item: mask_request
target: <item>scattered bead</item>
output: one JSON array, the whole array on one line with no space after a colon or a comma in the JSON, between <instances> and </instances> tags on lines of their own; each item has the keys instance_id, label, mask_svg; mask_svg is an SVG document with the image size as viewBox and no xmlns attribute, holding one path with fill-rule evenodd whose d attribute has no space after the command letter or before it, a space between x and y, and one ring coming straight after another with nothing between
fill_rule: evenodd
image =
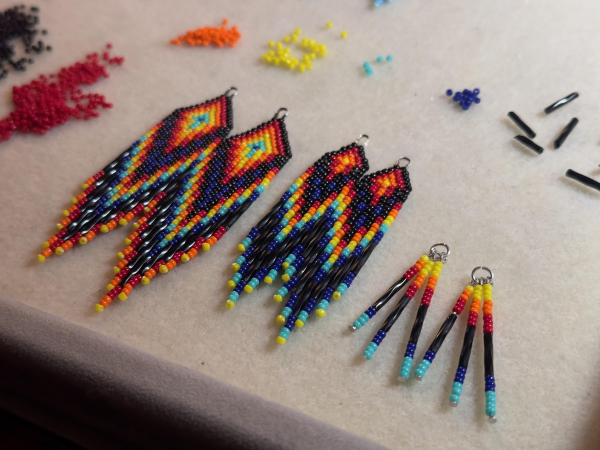
<instances>
[{"instance_id":1,"label":"scattered bead","mask_svg":"<svg viewBox=\"0 0 600 450\"><path fill-rule=\"evenodd\" d=\"M452 96L453 95L453 91L450 89L449 88L446 92L447 97L448 96Z\"/></svg>"},{"instance_id":2,"label":"scattered bead","mask_svg":"<svg viewBox=\"0 0 600 450\"><path fill-rule=\"evenodd\" d=\"M377 62L382 63L384 60L385 59L381 56L379 56L376 58Z\"/></svg>"},{"instance_id":3,"label":"scattered bead","mask_svg":"<svg viewBox=\"0 0 600 450\"><path fill-rule=\"evenodd\" d=\"M329 20L326 24L326 28L328 28L328 29L333 27L333 23L330 21Z\"/></svg>"},{"instance_id":4,"label":"scattered bead","mask_svg":"<svg viewBox=\"0 0 600 450\"><path fill-rule=\"evenodd\" d=\"M192 46L199 46L197 45L207 46L213 44L219 47L229 46L234 48L241 37L241 34L236 26L232 26L229 30L224 26L228 24L227 19L223 19L221 28L207 26L193 31L189 31L185 34L180 36L177 38L170 41L171 44L180 46L182 42Z\"/></svg>"},{"instance_id":5,"label":"scattered bead","mask_svg":"<svg viewBox=\"0 0 600 450\"><path fill-rule=\"evenodd\" d=\"M386 58L387 62L392 62L393 60L393 59L392 55L388 55Z\"/></svg>"},{"instance_id":6,"label":"scattered bead","mask_svg":"<svg viewBox=\"0 0 600 450\"><path fill-rule=\"evenodd\" d=\"M453 100L460 103L461 108L465 111L471 107L472 103L479 104L481 100L478 96L480 92L479 88L472 91L465 89L461 92L454 93ZM446 95L451 96L453 91L449 89L446 91Z\"/></svg>"},{"instance_id":7,"label":"scattered bead","mask_svg":"<svg viewBox=\"0 0 600 450\"><path fill-rule=\"evenodd\" d=\"M348 35L349 34L345 31L342 31L340 35L340 36L342 39L346 39Z\"/></svg>"},{"instance_id":8,"label":"scattered bead","mask_svg":"<svg viewBox=\"0 0 600 450\"><path fill-rule=\"evenodd\" d=\"M16 107L9 115L0 121L0 141L9 139L15 131L44 134L53 127L64 123L71 118L87 120L99 116L98 108L111 108L112 104L108 103L103 95L95 93L84 94L78 85L89 85L96 82L101 78L109 78L106 66L101 64L97 52L87 56L85 61L76 63L72 66L61 69L58 73L46 76L43 75L28 84L13 88L13 101ZM105 59L109 65L121 65L125 59L118 57L110 57Z\"/></svg>"}]
</instances>

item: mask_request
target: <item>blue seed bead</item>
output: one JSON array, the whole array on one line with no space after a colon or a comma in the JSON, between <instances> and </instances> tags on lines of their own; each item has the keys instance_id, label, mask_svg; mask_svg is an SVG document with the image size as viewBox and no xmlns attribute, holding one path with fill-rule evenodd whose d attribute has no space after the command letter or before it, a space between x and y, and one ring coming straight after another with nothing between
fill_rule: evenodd
<instances>
[{"instance_id":1,"label":"blue seed bead","mask_svg":"<svg viewBox=\"0 0 600 450\"><path fill-rule=\"evenodd\" d=\"M431 363L435 357L436 355L434 351L428 350L424 356L424 360L430 361L428 362Z\"/></svg>"},{"instance_id":2,"label":"blue seed bead","mask_svg":"<svg viewBox=\"0 0 600 450\"><path fill-rule=\"evenodd\" d=\"M476 97L474 100L475 103L478 104L482 101L481 100L480 98Z\"/></svg>"},{"instance_id":3,"label":"blue seed bead","mask_svg":"<svg viewBox=\"0 0 600 450\"><path fill-rule=\"evenodd\" d=\"M448 96L452 96L453 92L451 89L449 89L446 91L446 95Z\"/></svg>"},{"instance_id":4,"label":"blue seed bead","mask_svg":"<svg viewBox=\"0 0 600 450\"><path fill-rule=\"evenodd\" d=\"M454 95L453 100L456 101L460 101L462 98L462 96L460 92L456 92Z\"/></svg>"},{"instance_id":5,"label":"blue seed bead","mask_svg":"<svg viewBox=\"0 0 600 450\"><path fill-rule=\"evenodd\" d=\"M473 94L478 95L480 93L480 89L479 88L475 88L473 91Z\"/></svg>"},{"instance_id":6,"label":"blue seed bead","mask_svg":"<svg viewBox=\"0 0 600 450\"><path fill-rule=\"evenodd\" d=\"M464 381L466 373L466 368L462 366L459 366L457 369L454 381L462 384Z\"/></svg>"},{"instance_id":7,"label":"blue seed bead","mask_svg":"<svg viewBox=\"0 0 600 450\"><path fill-rule=\"evenodd\" d=\"M407 345L407 348L405 353L405 357L409 357L412 358L414 357L414 353L416 349L416 344L411 342L410 341Z\"/></svg>"}]
</instances>

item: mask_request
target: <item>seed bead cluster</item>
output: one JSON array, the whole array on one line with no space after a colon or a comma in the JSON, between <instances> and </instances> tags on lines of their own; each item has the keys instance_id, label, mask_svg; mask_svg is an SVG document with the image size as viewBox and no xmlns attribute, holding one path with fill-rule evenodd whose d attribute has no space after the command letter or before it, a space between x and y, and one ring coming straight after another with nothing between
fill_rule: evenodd
<instances>
[{"instance_id":1,"label":"seed bead cluster","mask_svg":"<svg viewBox=\"0 0 600 450\"><path fill-rule=\"evenodd\" d=\"M318 57L324 59L327 55L327 48L325 44L316 42L315 40L307 38L300 39L301 29L298 28L291 34L283 38L283 42L279 42L269 41L268 46L272 49L260 57L268 64L282 67L292 71L296 70L302 73L313 68L312 61ZM300 47L305 53L300 60L291 55L291 48L285 45L294 43Z\"/></svg>"},{"instance_id":2,"label":"seed bead cluster","mask_svg":"<svg viewBox=\"0 0 600 450\"><path fill-rule=\"evenodd\" d=\"M44 75L26 85L13 87L13 101L16 107L8 116L0 120L0 141L8 140L16 130L23 133L34 132L42 135L54 127L62 124L71 119L87 120L99 116L98 109L103 108L111 108L112 104L108 103L103 95L95 93L85 93L77 86L95 84L99 79L110 77L103 61L109 65L121 65L124 60L119 57L110 57L109 53L105 51L102 61L98 53L89 54L83 62L78 62L68 67L61 69L58 73L46 76Z\"/></svg>"},{"instance_id":3,"label":"seed bead cluster","mask_svg":"<svg viewBox=\"0 0 600 450\"><path fill-rule=\"evenodd\" d=\"M232 26L230 29L226 28L228 21L227 19L222 19L222 26L218 28L209 26L204 27L191 31L187 31L186 34L180 36L170 41L171 44L179 46L183 43L192 46L208 46L212 44L218 47L225 47L223 46L235 47L241 36L241 34L236 26Z\"/></svg>"}]
</instances>

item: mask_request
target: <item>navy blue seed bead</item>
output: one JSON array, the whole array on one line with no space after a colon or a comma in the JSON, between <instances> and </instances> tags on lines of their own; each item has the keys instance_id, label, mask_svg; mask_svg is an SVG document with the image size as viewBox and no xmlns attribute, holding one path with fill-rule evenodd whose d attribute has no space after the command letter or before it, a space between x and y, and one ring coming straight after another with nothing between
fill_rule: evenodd
<instances>
[{"instance_id":1,"label":"navy blue seed bead","mask_svg":"<svg viewBox=\"0 0 600 450\"><path fill-rule=\"evenodd\" d=\"M414 353L416 349L416 344L411 342L409 342L404 356L413 358L414 357Z\"/></svg>"},{"instance_id":2,"label":"navy blue seed bead","mask_svg":"<svg viewBox=\"0 0 600 450\"><path fill-rule=\"evenodd\" d=\"M294 328L297 318L295 315L291 314L290 314L286 323L284 326L284 327L289 329L290 331Z\"/></svg>"},{"instance_id":3,"label":"navy blue seed bead","mask_svg":"<svg viewBox=\"0 0 600 450\"><path fill-rule=\"evenodd\" d=\"M485 378L485 383L486 387L485 390L488 391L495 391L495 387L496 387L494 376L490 375L487 375Z\"/></svg>"},{"instance_id":4,"label":"navy blue seed bead","mask_svg":"<svg viewBox=\"0 0 600 450\"><path fill-rule=\"evenodd\" d=\"M452 96L453 92L451 89L449 89L446 91L446 95L448 96Z\"/></svg>"},{"instance_id":5,"label":"navy blue seed bead","mask_svg":"<svg viewBox=\"0 0 600 450\"><path fill-rule=\"evenodd\" d=\"M431 363L435 357L436 355L434 351L428 350L425 355L424 358L426 360L430 362Z\"/></svg>"},{"instance_id":6,"label":"navy blue seed bead","mask_svg":"<svg viewBox=\"0 0 600 450\"><path fill-rule=\"evenodd\" d=\"M375 316L377 312L375 308L373 307L369 307L365 312L366 315L370 318L374 317Z\"/></svg>"},{"instance_id":7,"label":"navy blue seed bead","mask_svg":"<svg viewBox=\"0 0 600 450\"><path fill-rule=\"evenodd\" d=\"M461 366L460 365L457 369L455 377L454 382L464 383L464 381L467 369L465 367Z\"/></svg>"},{"instance_id":8,"label":"navy blue seed bead","mask_svg":"<svg viewBox=\"0 0 600 450\"><path fill-rule=\"evenodd\" d=\"M456 92L454 95L453 100L456 101L460 101L462 97L461 93L460 92Z\"/></svg>"}]
</instances>

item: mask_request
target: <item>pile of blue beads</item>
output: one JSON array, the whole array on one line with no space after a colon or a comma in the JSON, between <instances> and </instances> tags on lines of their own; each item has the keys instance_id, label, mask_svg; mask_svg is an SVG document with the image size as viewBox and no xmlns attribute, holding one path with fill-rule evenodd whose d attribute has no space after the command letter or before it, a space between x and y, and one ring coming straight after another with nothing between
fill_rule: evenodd
<instances>
[{"instance_id":1,"label":"pile of blue beads","mask_svg":"<svg viewBox=\"0 0 600 450\"><path fill-rule=\"evenodd\" d=\"M460 103L461 108L466 111L470 108L473 103L479 104L481 100L478 96L481 91L477 88L472 91L465 89L461 92L454 93L453 100ZM446 96L453 96L453 91L449 88L446 92Z\"/></svg>"}]
</instances>

